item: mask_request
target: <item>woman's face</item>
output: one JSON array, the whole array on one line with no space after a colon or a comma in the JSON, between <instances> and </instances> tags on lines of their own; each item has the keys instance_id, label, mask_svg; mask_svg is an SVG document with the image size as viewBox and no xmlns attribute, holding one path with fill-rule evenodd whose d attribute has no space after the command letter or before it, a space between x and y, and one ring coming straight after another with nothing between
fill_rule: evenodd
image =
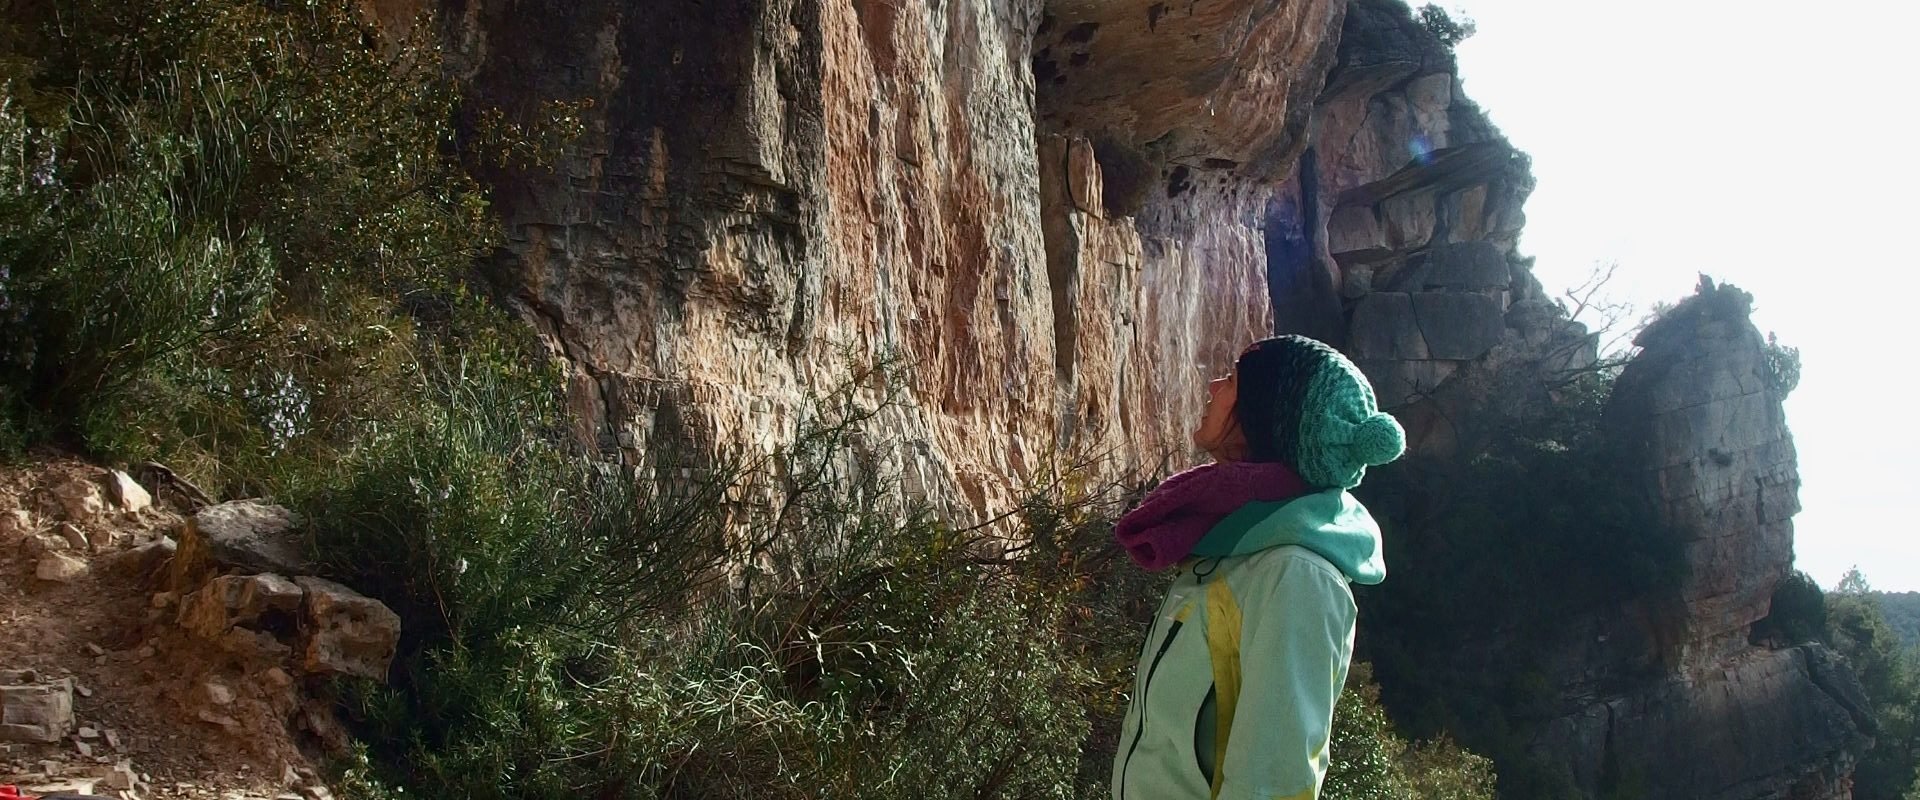
<instances>
[{"instance_id":1,"label":"woman's face","mask_svg":"<svg viewBox=\"0 0 1920 800\"><path fill-rule=\"evenodd\" d=\"M1198 428L1193 435L1195 445L1209 453L1217 461L1239 460L1245 458L1246 440L1234 414L1237 397L1237 375L1231 373L1227 376L1209 381L1207 385L1208 400Z\"/></svg>"}]
</instances>

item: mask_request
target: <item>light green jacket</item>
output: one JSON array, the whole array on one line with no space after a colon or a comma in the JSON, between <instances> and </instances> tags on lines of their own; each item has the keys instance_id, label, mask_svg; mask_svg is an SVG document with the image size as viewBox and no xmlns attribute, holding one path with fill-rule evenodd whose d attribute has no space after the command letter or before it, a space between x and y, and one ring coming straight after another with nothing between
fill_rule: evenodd
<instances>
[{"instance_id":1,"label":"light green jacket","mask_svg":"<svg viewBox=\"0 0 1920 800\"><path fill-rule=\"evenodd\" d=\"M1217 523L1178 571L1143 647L1129 710L1124 722L1112 779L1114 800L1314 800L1326 773L1333 710L1348 673L1357 613L1348 583L1377 584L1386 577L1379 530L1371 515L1350 494L1331 490L1287 502L1250 504Z\"/></svg>"}]
</instances>

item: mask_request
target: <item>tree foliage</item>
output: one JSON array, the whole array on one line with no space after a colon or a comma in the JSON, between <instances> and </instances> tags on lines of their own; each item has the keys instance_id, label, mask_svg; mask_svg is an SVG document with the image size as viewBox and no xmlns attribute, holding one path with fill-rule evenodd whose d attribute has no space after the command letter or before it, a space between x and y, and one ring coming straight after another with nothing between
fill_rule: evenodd
<instances>
[{"instance_id":1,"label":"tree foliage","mask_svg":"<svg viewBox=\"0 0 1920 800\"><path fill-rule=\"evenodd\" d=\"M1570 621L1633 606L1663 611L1685 574L1684 552L1660 521L1630 456L1602 427L1602 410L1611 392L1612 371L1585 372L1563 386L1549 412L1489 427L1489 438L1461 445L1472 457L1464 464L1414 459L1376 471L1357 492L1383 519L1388 561L1396 566L1392 581L1357 591L1366 621L1361 635L1389 708L1412 736L1430 737L1445 732L1498 764L1502 797L1575 797L1572 779L1563 766L1543 762L1527 748L1539 724L1562 712L1558 691L1539 655L1564 646ZM1671 631L1650 646L1680 641L1679 631Z\"/></svg>"},{"instance_id":2,"label":"tree foliage","mask_svg":"<svg viewBox=\"0 0 1920 800\"><path fill-rule=\"evenodd\" d=\"M1890 627L1903 645L1910 650L1920 649L1920 592L1910 591L1906 592L1878 592L1874 595L1879 601L1883 613Z\"/></svg>"},{"instance_id":3,"label":"tree foliage","mask_svg":"<svg viewBox=\"0 0 1920 800\"><path fill-rule=\"evenodd\" d=\"M1801 377L1801 355L1799 349L1781 344L1776 334L1768 333L1765 352L1769 388L1782 400L1798 387Z\"/></svg>"},{"instance_id":4,"label":"tree foliage","mask_svg":"<svg viewBox=\"0 0 1920 800\"><path fill-rule=\"evenodd\" d=\"M1424 28L1445 46L1450 49L1471 37L1477 32L1477 26L1472 19L1464 17L1457 19L1443 7L1433 3L1428 3L1419 7L1416 12L1418 20Z\"/></svg>"},{"instance_id":5,"label":"tree foliage","mask_svg":"<svg viewBox=\"0 0 1920 800\"><path fill-rule=\"evenodd\" d=\"M1848 660L1859 680L1878 724L1874 745L1862 758L1854 775L1854 797L1860 800L1904 800L1920 775L1920 664L1912 650L1904 647L1885 619L1879 599L1857 567L1846 574L1828 598L1827 642Z\"/></svg>"}]
</instances>

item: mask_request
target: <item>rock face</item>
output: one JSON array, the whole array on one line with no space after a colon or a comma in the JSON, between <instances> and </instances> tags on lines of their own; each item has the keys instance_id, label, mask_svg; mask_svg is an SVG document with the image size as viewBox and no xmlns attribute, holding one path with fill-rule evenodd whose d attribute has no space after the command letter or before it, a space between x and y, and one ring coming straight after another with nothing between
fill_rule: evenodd
<instances>
[{"instance_id":1,"label":"rock face","mask_svg":"<svg viewBox=\"0 0 1920 800\"><path fill-rule=\"evenodd\" d=\"M1189 462L1203 379L1226 370L1244 343L1279 329L1347 343L1397 403L1412 400L1513 336L1505 316L1540 293L1513 253L1529 179L1525 162L1460 95L1450 56L1393 2L1202 3L981 0L949 3L785 0L653 10L636 16L610 0L537 7L487 0L462 6L450 25L456 65L486 105L532 120L546 100L591 100L587 134L557 168L489 174L510 234L493 276L567 364L580 438L637 465L676 445L707 453L777 445L791 437L809 401L845 381L851 365L894 353L911 369L906 402L877 421L915 489L962 512L1001 510L1025 476L1058 451L1099 454L1114 474Z\"/></svg>"},{"instance_id":2,"label":"rock face","mask_svg":"<svg viewBox=\"0 0 1920 800\"><path fill-rule=\"evenodd\" d=\"M591 100L585 134L552 169L497 168L485 175L508 230L488 277L569 370L568 396L582 441L631 466L787 443L817 397L844 383L853 366L895 354L908 369L903 402L883 409L874 430L911 490L960 515L1004 511L1021 483L1058 453L1088 456L1107 474L1159 472L1194 460L1187 436L1204 403L1203 379L1224 372L1247 341L1278 331L1309 334L1345 348L1370 376L1422 455L1444 459L1498 419L1485 408L1544 406L1546 376L1594 362L1594 340L1554 305L1515 250L1532 181L1527 163L1462 93L1451 55L1398 0L943 0L743 0L637 6L614 0L476 0L442 4L451 63L484 107L532 121L547 102ZM1656 327L1622 385L1621 429L1644 441L1649 481L1696 563L1668 642L1623 617L1570 622L1591 643L1546 655L1576 708L1539 747L1569 756L1611 752L1661 768L1659 797L1777 797L1846 775L1852 722L1814 678L1829 657L1817 648L1762 652L1744 642L1787 562L1795 477L1776 402L1752 393L1753 341L1742 320ZM1747 720L1715 744L1684 770L1659 748L1725 717ZM376 2L381 19L397 26L428 2ZM1805 734L1817 749L1795 755L1779 748ZM1670 644L1683 654L1672 664L1651 654Z\"/></svg>"},{"instance_id":3,"label":"rock face","mask_svg":"<svg viewBox=\"0 0 1920 800\"><path fill-rule=\"evenodd\" d=\"M1778 650L1751 649L1722 658L1711 668L1665 679L1636 692L1606 699L1556 722L1545 735L1546 746L1566 760L1579 786L1595 795L1610 764L1628 765L1649 798L1844 800L1851 797L1849 783L1859 748L1864 712L1843 702L1849 684L1854 701L1860 697L1857 682L1832 652L1817 644Z\"/></svg>"},{"instance_id":4,"label":"rock face","mask_svg":"<svg viewBox=\"0 0 1920 800\"><path fill-rule=\"evenodd\" d=\"M1302 130L1332 52L1342 3L1235 4L1218 12L1171 11L1149 25L1150 2L1047 9L1037 0L974 0L953 3L786 0L660 7L635 15L624 2L513 3L481 0L451 20L459 64L484 102L530 118L544 99L593 99L588 135L558 169L490 175L511 239L495 264L498 281L572 368L570 395L584 438L631 463L645 463L670 442L721 450L777 444L791 435L809 399L843 381L848 364L895 352L912 369L907 402L879 419L915 489L961 510L1003 508L1024 477L1062 448L1100 449L1115 470L1190 458L1186 432L1202 401L1201 378L1225 368L1244 342L1270 331L1261 216L1274 189L1257 178L1288 169L1297 146L1279 132ZM1118 87L1087 65L1124 65L1126 48L1178 41L1183 53L1126 119L1080 115ZM1035 54L1057 36L1063 72L1036 94ZM1192 126L1206 108L1252 101L1277 115L1218 115L1219 124ZM1236 59L1221 59L1219 47L1252 32L1261 44ZM1083 209L1064 203L1069 153L1076 161ZM1177 142L1202 148L1185 169L1168 161Z\"/></svg>"}]
</instances>

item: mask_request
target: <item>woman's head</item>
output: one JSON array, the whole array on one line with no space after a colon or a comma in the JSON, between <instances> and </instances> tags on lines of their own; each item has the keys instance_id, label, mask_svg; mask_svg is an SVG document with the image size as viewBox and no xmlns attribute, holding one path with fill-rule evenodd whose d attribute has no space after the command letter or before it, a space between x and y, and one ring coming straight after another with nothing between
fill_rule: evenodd
<instances>
[{"instance_id":1,"label":"woman's head","mask_svg":"<svg viewBox=\"0 0 1920 800\"><path fill-rule=\"evenodd\" d=\"M1366 467L1392 462L1405 450L1404 431L1391 416L1379 411L1369 381L1347 358L1321 342L1301 336L1282 336L1254 342L1240 355L1230 376L1210 382L1208 408L1193 440L1218 459L1287 463L1310 484L1324 488L1351 488L1359 483Z\"/></svg>"}]
</instances>

